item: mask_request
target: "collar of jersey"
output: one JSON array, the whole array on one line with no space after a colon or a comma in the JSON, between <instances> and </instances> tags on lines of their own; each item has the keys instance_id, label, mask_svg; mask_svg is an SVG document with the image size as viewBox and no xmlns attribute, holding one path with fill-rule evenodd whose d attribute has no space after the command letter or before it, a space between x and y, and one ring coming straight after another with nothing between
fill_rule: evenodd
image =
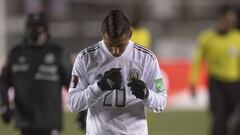
<instances>
[{"instance_id":1,"label":"collar of jersey","mask_svg":"<svg viewBox=\"0 0 240 135\"><path fill-rule=\"evenodd\" d=\"M126 48L122 54L121 56L117 57L113 56L109 51L106 46L103 40L101 40L100 43L102 45L100 45L104 52L106 52L107 55L113 58L117 58L128 57L131 50L133 46L134 42L130 40L129 41L129 42Z\"/></svg>"}]
</instances>

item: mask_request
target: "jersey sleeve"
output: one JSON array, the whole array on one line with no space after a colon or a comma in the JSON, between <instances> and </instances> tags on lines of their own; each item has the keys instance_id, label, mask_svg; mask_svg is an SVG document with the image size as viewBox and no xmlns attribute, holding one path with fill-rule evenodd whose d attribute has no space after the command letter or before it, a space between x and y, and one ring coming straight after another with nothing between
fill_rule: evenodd
<instances>
[{"instance_id":1,"label":"jersey sleeve","mask_svg":"<svg viewBox=\"0 0 240 135\"><path fill-rule=\"evenodd\" d=\"M75 61L74 66L73 64L72 76L71 80L68 94L67 99L69 109L73 112L79 112L88 108L89 108L97 102L105 92L100 89L97 84L98 83L90 84L89 83L87 78L88 76L85 70L85 63L87 63L83 56L83 55L80 54Z\"/></svg>"},{"instance_id":2,"label":"jersey sleeve","mask_svg":"<svg viewBox=\"0 0 240 135\"><path fill-rule=\"evenodd\" d=\"M163 79L160 68L159 64L156 58L154 59L156 60L151 60L149 71L147 75L146 76L146 85L149 90L149 94L148 98L144 99L143 101L144 105L152 111L155 112L161 112L165 109L167 100L167 92L164 86Z\"/></svg>"},{"instance_id":3,"label":"jersey sleeve","mask_svg":"<svg viewBox=\"0 0 240 135\"><path fill-rule=\"evenodd\" d=\"M190 85L195 86L197 85L199 79L200 73L201 64L204 58L206 47L208 40L209 34L205 32L201 33L203 34L200 34L197 40L197 44L198 44L195 50L194 57L193 55L193 60L191 68L189 81Z\"/></svg>"}]
</instances>

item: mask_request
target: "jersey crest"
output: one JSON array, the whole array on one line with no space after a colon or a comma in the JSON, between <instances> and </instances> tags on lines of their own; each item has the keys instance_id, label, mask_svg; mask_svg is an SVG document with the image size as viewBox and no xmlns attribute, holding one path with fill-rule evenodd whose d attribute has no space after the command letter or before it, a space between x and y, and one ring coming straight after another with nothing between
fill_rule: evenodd
<instances>
[{"instance_id":1,"label":"jersey crest","mask_svg":"<svg viewBox=\"0 0 240 135\"><path fill-rule=\"evenodd\" d=\"M138 79L140 79L140 71L136 69L131 69L129 72L128 76L128 80L127 78L128 82L131 82L133 78Z\"/></svg>"},{"instance_id":2,"label":"jersey crest","mask_svg":"<svg viewBox=\"0 0 240 135\"><path fill-rule=\"evenodd\" d=\"M54 63L56 58L55 58L54 54L50 53L46 54L46 55L44 59L44 62L48 64L50 64Z\"/></svg>"},{"instance_id":3,"label":"jersey crest","mask_svg":"<svg viewBox=\"0 0 240 135\"><path fill-rule=\"evenodd\" d=\"M76 75L72 75L72 76L70 84L70 88L76 88L77 85L79 81L79 77Z\"/></svg>"}]
</instances>

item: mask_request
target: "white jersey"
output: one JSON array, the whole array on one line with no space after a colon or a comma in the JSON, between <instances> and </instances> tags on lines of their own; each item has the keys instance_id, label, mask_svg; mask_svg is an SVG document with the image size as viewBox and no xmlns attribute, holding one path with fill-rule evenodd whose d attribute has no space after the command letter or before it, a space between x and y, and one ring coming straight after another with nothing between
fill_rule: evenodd
<instances>
[{"instance_id":1,"label":"white jersey","mask_svg":"<svg viewBox=\"0 0 240 135\"><path fill-rule=\"evenodd\" d=\"M77 112L88 109L87 120L87 126L86 135L147 135L148 133L145 106L154 112L162 112L166 105L167 93L163 86L162 77L159 65L155 55L150 51L130 41L123 54L119 57L113 57L106 47L103 41L99 41L99 42L91 46L80 52L75 61L72 73L72 79L67 99L69 108L73 112ZM123 78L121 89L117 89L112 91L101 91L96 82L103 76L104 73L113 68L121 68L120 72ZM127 85L130 77L136 77L144 81L149 91L149 95L147 99L142 100L135 97Z\"/></svg>"}]
</instances>

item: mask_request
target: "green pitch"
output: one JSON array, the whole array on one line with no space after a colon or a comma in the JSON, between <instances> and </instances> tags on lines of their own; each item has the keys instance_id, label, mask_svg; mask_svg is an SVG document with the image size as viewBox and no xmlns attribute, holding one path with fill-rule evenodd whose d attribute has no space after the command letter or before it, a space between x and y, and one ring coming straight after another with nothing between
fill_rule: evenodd
<instances>
[{"instance_id":1,"label":"green pitch","mask_svg":"<svg viewBox=\"0 0 240 135\"><path fill-rule=\"evenodd\" d=\"M205 112L190 111L186 111L182 112L166 112L158 114L150 113L148 114L149 134L150 135L208 135L209 131L209 114ZM75 122L75 114L71 113L65 113L64 129L61 135L84 135L84 132L79 130L76 125ZM18 131L13 128L12 124L7 126L2 123L2 120L0 123L0 135L20 135Z\"/></svg>"}]
</instances>

